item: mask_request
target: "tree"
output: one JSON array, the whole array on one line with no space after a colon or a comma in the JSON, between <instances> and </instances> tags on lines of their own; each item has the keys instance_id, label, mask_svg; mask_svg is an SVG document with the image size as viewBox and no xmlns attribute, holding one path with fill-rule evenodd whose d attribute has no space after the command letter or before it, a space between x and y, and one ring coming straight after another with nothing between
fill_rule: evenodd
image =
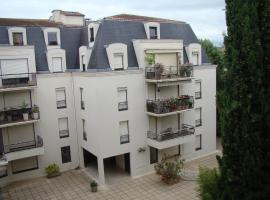
<instances>
[{"instance_id":1,"label":"tree","mask_svg":"<svg viewBox=\"0 0 270 200\"><path fill-rule=\"evenodd\" d=\"M200 42L202 46L206 51L206 53L210 60L213 64L217 65L217 97L219 97L219 92L220 94L223 89L224 81L224 51L214 46L212 42L211 41L207 39L202 39L204 40L200 40ZM221 136L221 130L220 117L220 113L219 98L217 98L217 135L220 136Z\"/></svg>"},{"instance_id":2,"label":"tree","mask_svg":"<svg viewBox=\"0 0 270 200\"><path fill-rule=\"evenodd\" d=\"M266 84L264 63L269 61L264 54L269 47L262 46L262 26L260 10L262 0L257 1L251 0L226 0L226 15L228 31L228 36L225 37L225 44L226 48L225 55L225 66L227 70L225 75L224 88L220 95L221 113L223 156L218 158L220 167L220 177L218 181L219 195L219 199L235 199L239 200L260 199L269 199L266 190L262 191L263 187L269 189L269 185L265 186L264 183L270 182L263 179L265 167L262 152L269 153L269 147L263 147L264 139L262 136L269 137L269 131L268 126L263 127L263 121L267 119L265 111L265 107L268 103L265 94L269 83ZM269 19L269 9L265 14L268 21ZM269 5L269 0L264 0L265 4Z\"/></svg>"}]
</instances>

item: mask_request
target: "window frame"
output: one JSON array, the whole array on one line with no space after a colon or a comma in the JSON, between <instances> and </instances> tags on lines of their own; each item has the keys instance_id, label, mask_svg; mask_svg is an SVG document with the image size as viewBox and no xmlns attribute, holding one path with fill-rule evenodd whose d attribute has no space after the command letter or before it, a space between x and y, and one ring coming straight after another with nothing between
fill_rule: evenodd
<instances>
[{"instance_id":1,"label":"window frame","mask_svg":"<svg viewBox=\"0 0 270 200\"><path fill-rule=\"evenodd\" d=\"M119 129L120 127L120 123L125 123L126 121L127 125L127 134L123 135L122 136L120 132L120 143L121 144L125 144L130 143L130 137L129 124L129 120L125 120L123 121L119 121ZM126 138L128 139L123 141L121 138L125 138L123 137L128 137Z\"/></svg>"},{"instance_id":2,"label":"window frame","mask_svg":"<svg viewBox=\"0 0 270 200\"><path fill-rule=\"evenodd\" d=\"M94 27L90 27L89 29L90 37L90 42L94 42L95 40Z\"/></svg>"},{"instance_id":3,"label":"window frame","mask_svg":"<svg viewBox=\"0 0 270 200\"><path fill-rule=\"evenodd\" d=\"M119 101L119 96L118 97L118 111L123 111L128 110L128 88L126 87L119 87L117 88L118 96L119 94L119 92L125 91L126 98L125 96L126 101Z\"/></svg>"},{"instance_id":4,"label":"window frame","mask_svg":"<svg viewBox=\"0 0 270 200\"><path fill-rule=\"evenodd\" d=\"M83 89L84 88L80 87L80 98L81 110L85 110L85 101L83 99Z\"/></svg>"},{"instance_id":5,"label":"window frame","mask_svg":"<svg viewBox=\"0 0 270 200\"><path fill-rule=\"evenodd\" d=\"M195 136L198 137L199 135L200 139L200 145L201 146L197 147L197 140L195 140L195 151L198 151L202 149L202 135L200 134Z\"/></svg>"},{"instance_id":6,"label":"window frame","mask_svg":"<svg viewBox=\"0 0 270 200\"><path fill-rule=\"evenodd\" d=\"M58 122L59 135L60 139L69 137L69 128L68 117L60 117L62 118L58 118ZM60 126L59 125L60 125L59 120L61 119L66 119L67 121L67 129L65 130L60 130ZM67 135L63 136L60 135L60 131L66 131L67 133Z\"/></svg>"},{"instance_id":7,"label":"window frame","mask_svg":"<svg viewBox=\"0 0 270 200\"><path fill-rule=\"evenodd\" d=\"M115 71L119 70L118 71L123 70L124 70L124 53L120 52L117 52L113 53L113 60L114 62L116 58L116 56L121 56L122 63L122 67L120 69L119 67L117 68L116 69L115 62L114 63L114 70L117 70Z\"/></svg>"},{"instance_id":8,"label":"window frame","mask_svg":"<svg viewBox=\"0 0 270 200\"><path fill-rule=\"evenodd\" d=\"M58 35L57 31L48 31L47 34L48 46L59 46L60 45L58 39ZM56 42L56 44L50 44L49 38L49 34L55 34L56 38L56 39L57 40L52 42Z\"/></svg>"},{"instance_id":9,"label":"window frame","mask_svg":"<svg viewBox=\"0 0 270 200\"><path fill-rule=\"evenodd\" d=\"M70 146L64 146L62 147L61 148L61 156L62 164L64 164L72 162L71 155L71 150ZM64 150L68 150L69 154L69 158L66 160L64 160L63 152Z\"/></svg>"},{"instance_id":10,"label":"window frame","mask_svg":"<svg viewBox=\"0 0 270 200\"><path fill-rule=\"evenodd\" d=\"M158 149L150 146L149 148L150 158L150 164L153 164L158 163ZM151 155L151 150L154 150L155 152L155 158L153 158L151 157L152 153Z\"/></svg>"},{"instance_id":11,"label":"window frame","mask_svg":"<svg viewBox=\"0 0 270 200\"><path fill-rule=\"evenodd\" d=\"M198 84L199 84L199 91L195 91L195 99L202 99L202 84L201 80L197 80L195 81L195 85ZM199 96L196 95L199 94Z\"/></svg>"},{"instance_id":12,"label":"window frame","mask_svg":"<svg viewBox=\"0 0 270 200\"><path fill-rule=\"evenodd\" d=\"M149 38L152 39L158 39L158 27L154 26L149 26ZM151 35L151 30L155 30L155 35Z\"/></svg>"},{"instance_id":13,"label":"window frame","mask_svg":"<svg viewBox=\"0 0 270 200\"><path fill-rule=\"evenodd\" d=\"M23 27L10 27L12 28L8 28L8 34L9 40L9 44L13 46L23 46L27 45L26 29ZM21 45L14 45L13 34L14 33L22 33L23 44Z\"/></svg>"},{"instance_id":14,"label":"window frame","mask_svg":"<svg viewBox=\"0 0 270 200\"><path fill-rule=\"evenodd\" d=\"M55 89L56 95L56 105L57 109L63 109L67 108L67 104L66 91L65 87L59 87L61 88L57 88ZM57 91L61 91L62 89L64 92L65 99L60 101L64 101L65 103L65 105L60 107L58 107L58 102L61 102L57 100Z\"/></svg>"},{"instance_id":15,"label":"window frame","mask_svg":"<svg viewBox=\"0 0 270 200\"><path fill-rule=\"evenodd\" d=\"M87 133L85 129L86 121L85 119L82 119L82 123L83 135L83 140L86 141L87 141Z\"/></svg>"},{"instance_id":16,"label":"window frame","mask_svg":"<svg viewBox=\"0 0 270 200\"><path fill-rule=\"evenodd\" d=\"M195 127L199 127L202 126L202 107L199 107L195 109L196 110L194 111L199 110L200 114L200 118L198 119L195 119ZM200 123L197 123L198 120L199 120Z\"/></svg>"}]
</instances>

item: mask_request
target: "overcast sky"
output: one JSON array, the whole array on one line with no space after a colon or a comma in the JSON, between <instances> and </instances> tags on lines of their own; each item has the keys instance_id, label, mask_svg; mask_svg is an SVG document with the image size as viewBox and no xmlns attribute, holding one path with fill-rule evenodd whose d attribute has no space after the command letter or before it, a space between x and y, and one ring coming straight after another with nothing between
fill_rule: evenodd
<instances>
[{"instance_id":1,"label":"overcast sky","mask_svg":"<svg viewBox=\"0 0 270 200\"><path fill-rule=\"evenodd\" d=\"M221 45L223 40L222 33L226 30L224 9L225 5L224 0L11 0L1 0L0 13L0 17L11 18L49 18L53 9L59 9L71 11L78 11L84 14L88 18L95 20L107 16L124 13L141 15L172 19L184 21L190 24L198 37L199 38L208 38L216 44Z\"/></svg>"}]
</instances>

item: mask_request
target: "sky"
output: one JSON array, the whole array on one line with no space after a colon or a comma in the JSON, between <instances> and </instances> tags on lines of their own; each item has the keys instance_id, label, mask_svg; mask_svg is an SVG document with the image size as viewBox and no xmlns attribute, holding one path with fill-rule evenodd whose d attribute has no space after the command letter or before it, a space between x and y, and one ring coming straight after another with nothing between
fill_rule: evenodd
<instances>
[{"instance_id":1,"label":"sky","mask_svg":"<svg viewBox=\"0 0 270 200\"><path fill-rule=\"evenodd\" d=\"M198 38L209 39L218 46L222 46L223 40L222 33L226 31L225 12L224 10L225 6L224 0L146 0L71 0L0 0L0 18L36 18L49 19L52 10L57 9L72 11L78 11L86 15L84 17L94 20L113 15L120 14L131 14L178 20L183 21L191 25Z\"/></svg>"}]
</instances>

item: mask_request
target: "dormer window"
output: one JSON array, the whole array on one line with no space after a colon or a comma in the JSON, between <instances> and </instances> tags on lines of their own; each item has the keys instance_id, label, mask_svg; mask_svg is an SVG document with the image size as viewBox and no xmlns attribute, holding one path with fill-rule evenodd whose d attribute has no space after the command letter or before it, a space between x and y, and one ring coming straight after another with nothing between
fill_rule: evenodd
<instances>
[{"instance_id":1,"label":"dormer window","mask_svg":"<svg viewBox=\"0 0 270 200\"><path fill-rule=\"evenodd\" d=\"M150 39L158 39L157 31L157 27L151 27L153 26L149 27Z\"/></svg>"},{"instance_id":2,"label":"dormer window","mask_svg":"<svg viewBox=\"0 0 270 200\"><path fill-rule=\"evenodd\" d=\"M114 53L114 69L117 70L123 70L124 68L124 57L123 53Z\"/></svg>"},{"instance_id":3,"label":"dormer window","mask_svg":"<svg viewBox=\"0 0 270 200\"><path fill-rule=\"evenodd\" d=\"M57 32L48 32L48 45L58 45L57 36Z\"/></svg>"},{"instance_id":4,"label":"dormer window","mask_svg":"<svg viewBox=\"0 0 270 200\"><path fill-rule=\"evenodd\" d=\"M90 42L94 42L94 28L90 28Z\"/></svg>"},{"instance_id":5,"label":"dormer window","mask_svg":"<svg viewBox=\"0 0 270 200\"><path fill-rule=\"evenodd\" d=\"M24 44L23 37L23 33L21 32L13 32L12 35L13 41L13 45L16 46L23 46Z\"/></svg>"},{"instance_id":6,"label":"dormer window","mask_svg":"<svg viewBox=\"0 0 270 200\"><path fill-rule=\"evenodd\" d=\"M10 45L18 46L22 46L27 45L26 30L25 28L21 27L10 27L12 28L8 28L8 33L9 37Z\"/></svg>"}]
</instances>

